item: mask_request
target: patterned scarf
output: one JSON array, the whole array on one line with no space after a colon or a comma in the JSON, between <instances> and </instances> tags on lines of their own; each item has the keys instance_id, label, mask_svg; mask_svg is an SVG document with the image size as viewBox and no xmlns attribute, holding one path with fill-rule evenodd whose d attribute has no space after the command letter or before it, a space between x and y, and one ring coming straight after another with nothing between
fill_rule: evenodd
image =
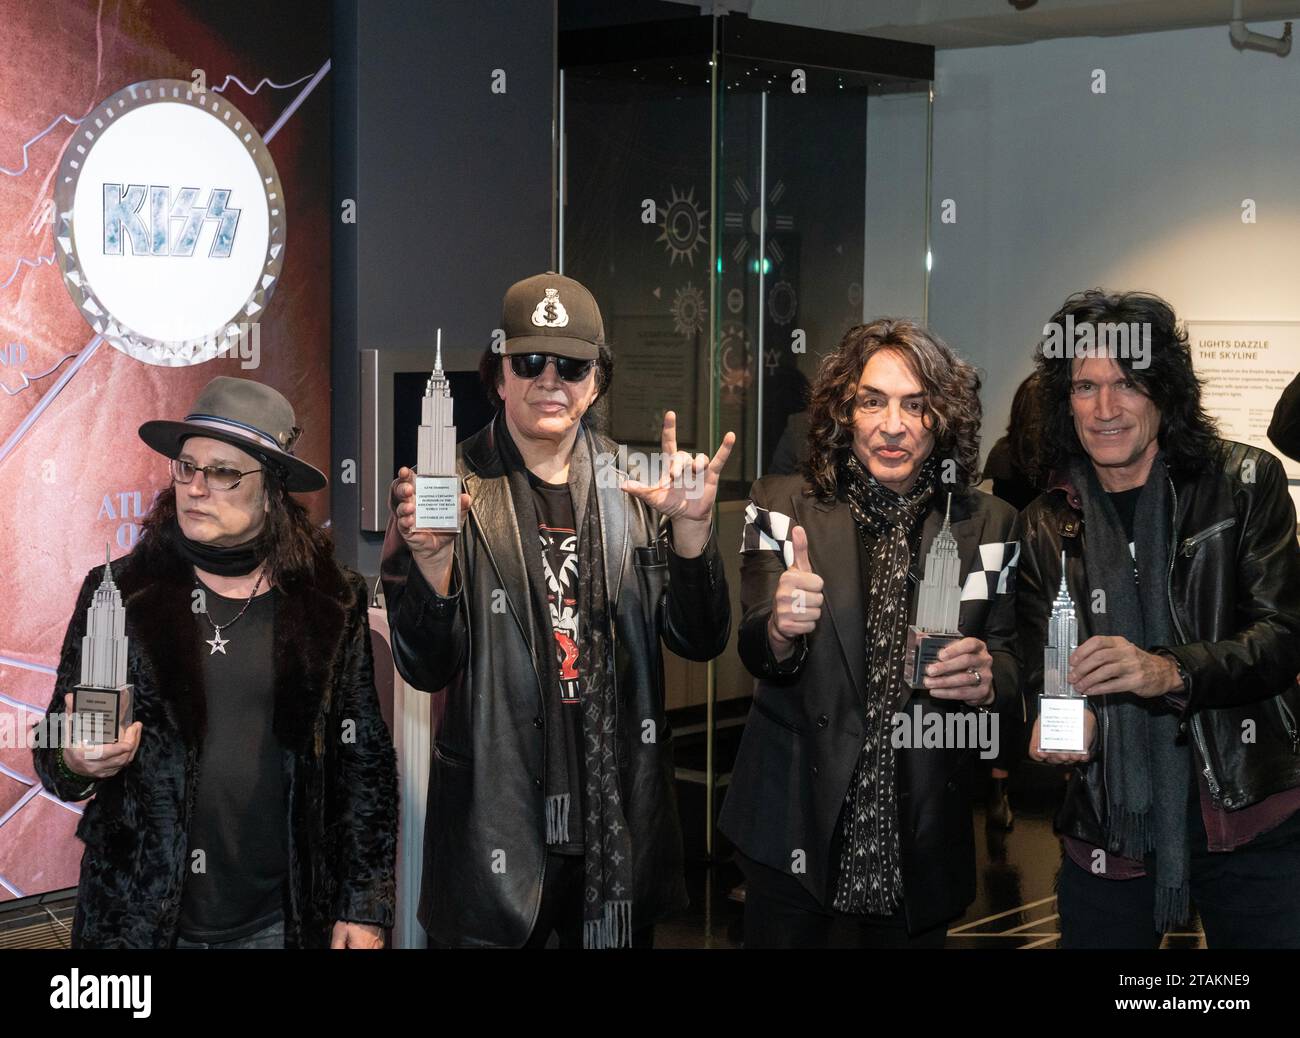
<instances>
[{"instance_id":1,"label":"patterned scarf","mask_svg":"<svg viewBox=\"0 0 1300 1038\"><path fill-rule=\"evenodd\" d=\"M865 724L864 743L848 790L843 813L843 836L839 874L832 907L846 913L892 915L903 896L898 811L896 754L889 735L890 719L906 693L902 682L909 608L908 574L919 546L920 525L935 491L936 461L933 454L922 464L912 490L902 496L879 483L850 451L840 467L840 484L862 541L867 579Z\"/></svg>"},{"instance_id":2,"label":"patterned scarf","mask_svg":"<svg viewBox=\"0 0 1300 1038\"><path fill-rule=\"evenodd\" d=\"M588 672L581 691L585 748L585 833L584 948L631 947L633 870L631 839L623 811L617 762L616 681L609 606L601 550L601 531L594 480L579 539L579 572L591 575L584 583L584 615L590 618L580 634L580 659L587 661Z\"/></svg>"},{"instance_id":3,"label":"patterned scarf","mask_svg":"<svg viewBox=\"0 0 1300 1038\"><path fill-rule=\"evenodd\" d=\"M582 756L585 787L575 791L565 761L566 751L560 710L560 677L539 543L533 495L522 461L503 418L498 418L494 429L519 528L529 583L535 657L543 683L547 736L546 799L546 843L568 843L570 803L575 792L581 792L584 851L584 948L631 947L633 872L631 838L623 812L617 760L616 683L599 510L589 442L581 430L574 447L570 481L576 496L586 484L585 506L575 511L578 522L579 661L585 670L580 683L583 741Z\"/></svg>"}]
</instances>

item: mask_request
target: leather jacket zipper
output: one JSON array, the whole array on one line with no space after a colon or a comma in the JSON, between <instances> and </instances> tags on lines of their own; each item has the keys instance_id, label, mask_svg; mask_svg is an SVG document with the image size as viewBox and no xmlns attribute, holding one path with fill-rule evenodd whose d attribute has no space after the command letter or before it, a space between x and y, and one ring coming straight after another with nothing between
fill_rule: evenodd
<instances>
[{"instance_id":1,"label":"leather jacket zipper","mask_svg":"<svg viewBox=\"0 0 1300 1038\"><path fill-rule=\"evenodd\" d=\"M1190 723L1195 740L1201 751L1205 764L1202 770L1210 790L1212 799L1218 806L1219 800L1219 786L1213 772L1209 759L1208 750L1197 715L1193 715Z\"/></svg>"},{"instance_id":2,"label":"leather jacket zipper","mask_svg":"<svg viewBox=\"0 0 1300 1038\"><path fill-rule=\"evenodd\" d=\"M1199 533L1184 540L1179 550L1184 557L1190 557L1197 545L1225 529L1232 527L1236 524L1236 517L1230 517L1216 523Z\"/></svg>"},{"instance_id":3,"label":"leather jacket zipper","mask_svg":"<svg viewBox=\"0 0 1300 1038\"><path fill-rule=\"evenodd\" d=\"M1295 716L1279 694L1275 699L1290 741L1292 755L1300 751L1300 733L1297 729Z\"/></svg>"},{"instance_id":4,"label":"leather jacket zipper","mask_svg":"<svg viewBox=\"0 0 1300 1038\"><path fill-rule=\"evenodd\" d=\"M1194 740L1201 753L1204 764L1203 771L1214 803L1218 806L1220 802L1220 786L1214 774L1199 715L1193 713L1190 719L1190 725ZM1180 644L1186 643L1186 638L1175 609L1172 594L1172 580L1174 561L1178 552L1171 552L1167 575L1167 600L1171 618ZM1202 540L1235 522L1235 518L1231 520L1225 520L1186 540L1183 545L1183 552L1187 555L1189 546L1193 547ZM1171 495L1171 543L1176 543L1177 495L1173 480L1167 474Z\"/></svg>"}]
</instances>

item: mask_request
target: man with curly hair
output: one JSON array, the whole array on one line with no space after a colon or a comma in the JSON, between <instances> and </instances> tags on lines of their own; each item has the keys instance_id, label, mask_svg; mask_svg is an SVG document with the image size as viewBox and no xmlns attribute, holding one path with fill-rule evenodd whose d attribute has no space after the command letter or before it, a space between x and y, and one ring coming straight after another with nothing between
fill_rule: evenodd
<instances>
[{"instance_id":1,"label":"man with curly hair","mask_svg":"<svg viewBox=\"0 0 1300 1038\"><path fill-rule=\"evenodd\" d=\"M765 476L752 488L743 543L740 655L759 681L719 826L735 845L746 879L745 947L816 947L848 940L862 947L943 946L948 924L974 899L975 864L970 785L977 752L996 753L997 712L1019 705L1014 593L1017 517L1011 505L975 490L981 411L978 373L927 330L907 320L883 319L851 329L821 365L811 396L809 456L802 475ZM908 636L929 551L936 538L960 559L959 637L925 668L924 688L911 688L905 674Z\"/></svg>"},{"instance_id":2,"label":"man with curly hair","mask_svg":"<svg viewBox=\"0 0 1300 1038\"><path fill-rule=\"evenodd\" d=\"M1062 579L1077 607L1078 647L1070 656L1068 680L1087 699L1085 753L1042 752L1035 720L1029 750L1037 759L1074 766L1065 802L1055 821L1065 847L1057 888L1063 947L1158 947L1165 932L1187 921L1194 901L1210 947L1300 947L1300 688L1300 552L1295 535L1296 516L1281 463L1266 451L1221 439L1204 409L1187 338L1168 302L1146 293L1107 294L1095 288L1070 297L1045 328L1038 352L1041 428L1037 466L1046 491L1025 509L1019 608L1028 702L1035 703L1042 686L1043 648L1050 607ZM1145 349L1127 352L1106 329L1138 328Z\"/></svg>"}]
</instances>

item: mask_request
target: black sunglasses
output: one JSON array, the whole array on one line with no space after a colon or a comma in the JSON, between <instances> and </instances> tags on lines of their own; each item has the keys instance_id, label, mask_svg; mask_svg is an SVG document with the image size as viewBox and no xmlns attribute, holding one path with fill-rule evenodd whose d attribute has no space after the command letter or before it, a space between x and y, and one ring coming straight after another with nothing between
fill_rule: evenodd
<instances>
[{"instance_id":1,"label":"black sunglasses","mask_svg":"<svg viewBox=\"0 0 1300 1038\"><path fill-rule=\"evenodd\" d=\"M554 361L557 374L562 381L573 383L580 382L586 378L595 361L538 353L512 355L509 359L513 371L518 378L529 380L535 379L541 375L545 369L548 361Z\"/></svg>"}]
</instances>

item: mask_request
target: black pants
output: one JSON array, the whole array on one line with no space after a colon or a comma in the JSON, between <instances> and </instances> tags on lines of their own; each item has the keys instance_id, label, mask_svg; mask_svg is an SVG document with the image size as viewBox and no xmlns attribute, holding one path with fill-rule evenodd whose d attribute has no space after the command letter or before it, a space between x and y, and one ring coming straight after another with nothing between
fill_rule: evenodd
<instances>
[{"instance_id":1,"label":"black pants","mask_svg":"<svg viewBox=\"0 0 1300 1038\"><path fill-rule=\"evenodd\" d=\"M891 916L852 915L822 908L797 879L780 871L753 861L737 852L736 858L746 878L744 918L744 948L814 948L837 947L873 948L943 948L948 925L942 924L914 935L909 934L902 910Z\"/></svg>"},{"instance_id":2,"label":"black pants","mask_svg":"<svg viewBox=\"0 0 1300 1038\"><path fill-rule=\"evenodd\" d=\"M1188 815L1191 842L1190 894L1198 909L1209 948L1300 948L1300 813L1232 852L1209 852L1198 801ZM1095 875L1064 855L1056 887L1062 948L1156 948L1162 939L1153 926L1155 883L1151 873L1135 879L1117 880Z\"/></svg>"},{"instance_id":3,"label":"black pants","mask_svg":"<svg viewBox=\"0 0 1300 1038\"><path fill-rule=\"evenodd\" d=\"M584 860L582 856L548 853L540 908L534 928L525 947L532 948L545 948L553 933L557 936L559 948L582 948L583 920ZM653 946L654 928L652 924L633 930L631 942L633 948L649 948Z\"/></svg>"}]
</instances>

